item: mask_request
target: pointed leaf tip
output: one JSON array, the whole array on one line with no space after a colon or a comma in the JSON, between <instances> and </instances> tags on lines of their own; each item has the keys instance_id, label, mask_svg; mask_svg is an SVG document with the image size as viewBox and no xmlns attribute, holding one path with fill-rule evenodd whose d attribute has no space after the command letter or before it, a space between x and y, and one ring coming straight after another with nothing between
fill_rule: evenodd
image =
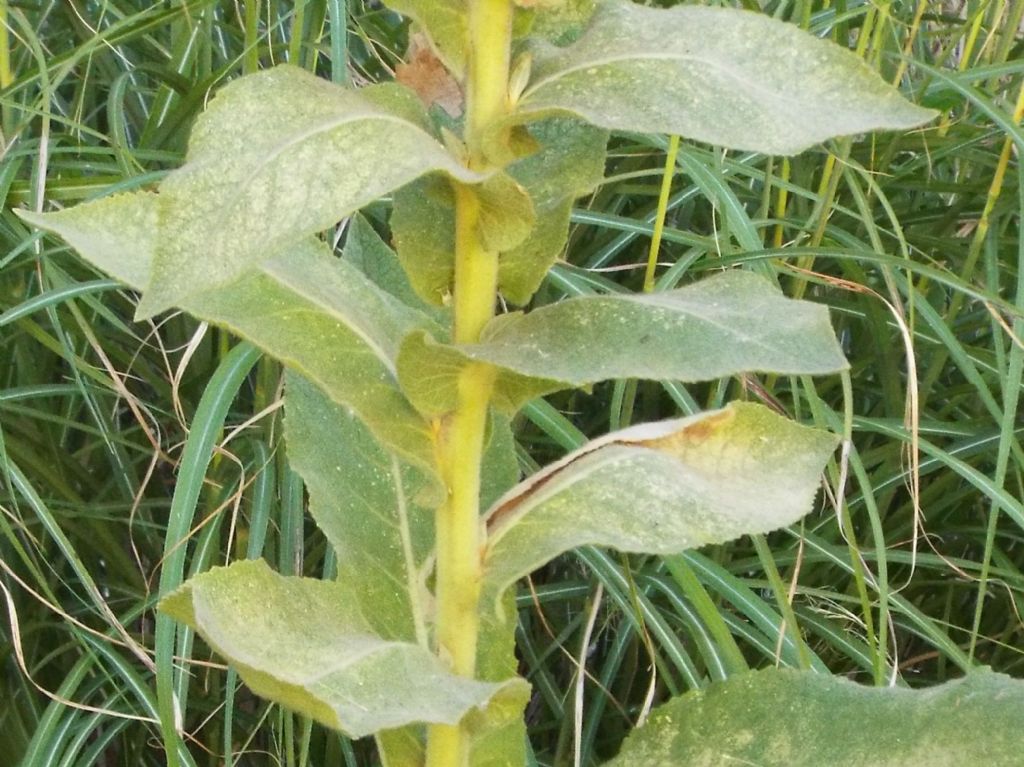
<instances>
[{"instance_id":1,"label":"pointed leaf tip","mask_svg":"<svg viewBox=\"0 0 1024 767\"><path fill-rule=\"evenodd\" d=\"M112 195L58 211L45 213L16 210L18 216L32 225L60 236L88 261L104 272L136 289L140 289L148 282L155 246L158 209L158 195L147 190Z\"/></svg>"}]
</instances>

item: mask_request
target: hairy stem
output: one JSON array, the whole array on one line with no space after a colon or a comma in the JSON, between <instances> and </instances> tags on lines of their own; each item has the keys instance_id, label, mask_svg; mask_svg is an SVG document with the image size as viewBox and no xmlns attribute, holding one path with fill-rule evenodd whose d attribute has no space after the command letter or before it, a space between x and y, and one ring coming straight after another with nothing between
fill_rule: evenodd
<instances>
[{"instance_id":1,"label":"hairy stem","mask_svg":"<svg viewBox=\"0 0 1024 767\"><path fill-rule=\"evenodd\" d=\"M481 579L480 470L495 370L484 365L469 365L459 377L457 409L442 420L437 439L437 457L448 495L436 515L437 565L437 642L439 655L448 662L455 673L469 678L475 677ZM471 167L483 170L489 165L482 148L484 132L508 110L508 81L513 7L510 0L470 0L468 9L470 40L467 85L467 117L465 138ZM456 230L455 243L454 337L455 343L474 343L494 314L497 292L498 257L483 246L479 236L480 202L474 188L455 183ZM466 767L469 763L469 735L462 726L435 725L428 728L427 767Z\"/></svg>"}]
</instances>

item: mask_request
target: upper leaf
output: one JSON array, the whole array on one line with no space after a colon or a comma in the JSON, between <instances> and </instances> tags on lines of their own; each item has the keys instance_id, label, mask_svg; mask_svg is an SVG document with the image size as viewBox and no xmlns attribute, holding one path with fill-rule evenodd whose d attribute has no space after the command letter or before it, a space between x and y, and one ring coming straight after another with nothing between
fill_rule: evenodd
<instances>
[{"instance_id":1,"label":"upper leaf","mask_svg":"<svg viewBox=\"0 0 1024 767\"><path fill-rule=\"evenodd\" d=\"M620 551L667 554L712 543L722 543L749 533L764 533L794 522L809 511L825 463L838 441L833 435L796 424L758 405L735 403L725 409L676 420L641 425L616 432L592 442L516 486L486 512L488 536L484 557L485 580L490 595L499 595L507 586L566 550L588 544L614 547Z\"/></svg>"},{"instance_id":2,"label":"upper leaf","mask_svg":"<svg viewBox=\"0 0 1024 767\"><path fill-rule=\"evenodd\" d=\"M469 360L487 362L500 368L495 388L496 405L512 412L527 400L558 389L574 387L609 379L630 377L690 381L707 380L746 371L820 375L844 369L848 365L836 340L825 306L786 298L768 281L747 271L732 270L678 290L642 295L588 296L570 299L529 312L503 315L490 322L478 344L457 346L437 345L421 334L413 333L404 340L398 360L400 382L407 395L420 411L432 415L448 411L454 406L459 371Z\"/></svg>"},{"instance_id":3,"label":"upper leaf","mask_svg":"<svg viewBox=\"0 0 1024 767\"><path fill-rule=\"evenodd\" d=\"M506 697L520 702L528 685L516 678L500 683L481 682L452 675L432 652L417 644L385 640L376 634L345 583L281 576L270 569L263 560L248 560L210 571L192 579L161 602L160 609L194 628L216 651L228 658L246 684L255 692L355 738L418 722L456 724L472 709Z\"/></svg>"},{"instance_id":4,"label":"upper leaf","mask_svg":"<svg viewBox=\"0 0 1024 767\"><path fill-rule=\"evenodd\" d=\"M842 678L787 669L770 669L737 676L676 698L655 709L647 723L628 737L618 757L608 767L674 767L681 765L757 764L761 767L818 767L837 764L846 767L884 767L985 765L989 767L1012 767L1021 763L1021 726L1024 721L1024 682L985 670L973 671L964 678L927 690L863 687Z\"/></svg>"},{"instance_id":5,"label":"upper leaf","mask_svg":"<svg viewBox=\"0 0 1024 767\"><path fill-rule=\"evenodd\" d=\"M573 119L551 119L532 124L528 131L539 147L535 153L508 166L506 174L497 174L489 184L480 185L485 210L502 214L495 219L500 231L517 236L504 239L494 236L493 226L481 231L482 239L499 251L499 289L505 298L515 304L526 304L566 244L572 200L592 190L603 178L607 132ZM396 192L391 222L397 252L419 295L434 304L442 304L453 290L454 256L454 202L450 185L441 177L425 177ZM526 207L516 194L507 194L508 203L493 191L515 191L518 183L533 202L528 213L515 211ZM532 230L520 225L528 222L534 223Z\"/></svg>"},{"instance_id":6,"label":"upper leaf","mask_svg":"<svg viewBox=\"0 0 1024 767\"><path fill-rule=\"evenodd\" d=\"M575 199L591 191L603 180L608 136L607 132L577 120L567 119L550 119L530 125L530 133L540 146L540 150L512 165L509 174L527 189L533 201L536 217L536 224L528 237L515 247L502 253L499 260L499 289L507 300L516 305L527 304L552 265L562 253L567 241L572 203Z\"/></svg>"},{"instance_id":7,"label":"upper leaf","mask_svg":"<svg viewBox=\"0 0 1024 767\"><path fill-rule=\"evenodd\" d=\"M345 215L430 171L444 171L467 182L480 179L463 166L414 117L421 111L414 95L395 86L382 86L360 92L339 87L295 67L283 66L238 79L221 90L194 127L185 165L167 176L160 184L159 237L150 278L137 314L143 318L176 304L195 292L227 283L301 239L329 227Z\"/></svg>"},{"instance_id":8,"label":"upper leaf","mask_svg":"<svg viewBox=\"0 0 1024 767\"><path fill-rule=\"evenodd\" d=\"M326 245L310 238L231 284L184 298L183 308L201 319L229 328L319 384L334 401L351 408L386 445L421 468L430 470L434 464L430 429L397 388L394 375L399 340L414 328L435 329L430 320L374 285L355 266L334 257ZM140 192L110 197L51 214L18 213L30 223L60 235L87 260L136 289L147 283L159 233L156 225L160 196L150 193Z\"/></svg>"},{"instance_id":9,"label":"upper leaf","mask_svg":"<svg viewBox=\"0 0 1024 767\"><path fill-rule=\"evenodd\" d=\"M580 40L562 49L539 40L533 51L532 79L518 103L517 121L565 111L604 128L679 135L725 147L793 155L827 138L877 129L907 129L928 121L935 113L910 104L853 53L761 14L722 8L682 5L667 9L647 8L625 0L606 0L598 7Z\"/></svg>"}]
</instances>

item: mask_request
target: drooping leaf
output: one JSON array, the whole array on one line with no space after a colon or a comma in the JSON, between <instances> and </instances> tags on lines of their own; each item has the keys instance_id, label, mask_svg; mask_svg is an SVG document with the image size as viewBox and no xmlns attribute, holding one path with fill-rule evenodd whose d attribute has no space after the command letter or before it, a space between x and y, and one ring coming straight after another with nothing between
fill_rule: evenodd
<instances>
[{"instance_id":1,"label":"drooping leaf","mask_svg":"<svg viewBox=\"0 0 1024 767\"><path fill-rule=\"evenodd\" d=\"M986 670L973 671L965 677L930 689L884 688L865 687L838 677L786 669L770 669L737 676L676 698L655 709L647 723L628 737L618 757L610 762L608 767L675 767L679 765L757 764L761 767L820 767L827 764L848 767L958 767L965 765L1012 767L1021 762L1021 729L1024 722L1024 682Z\"/></svg>"},{"instance_id":2,"label":"drooping leaf","mask_svg":"<svg viewBox=\"0 0 1024 767\"><path fill-rule=\"evenodd\" d=\"M834 435L793 423L760 405L735 403L724 409L676 420L640 425L604 436L525 480L498 501L487 513L488 538L484 556L485 579L489 593L498 595L510 584L566 550L584 545L609 546L625 552L668 554L713 543L725 542L749 533L764 533L792 523L810 511L823 467L838 441Z\"/></svg>"},{"instance_id":3,"label":"drooping leaf","mask_svg":"<svg viewBox=\"0 0 1024 767\"><path fill-rule=\"evenodd\" d=\"M459 371L470 361L486 362L500 368L495 388L495 404L513 412L525 401L548 392L618 378L675 379L685 381L707 380L746 371L811 374L834 373L847 365L830 325L826 307L786 298L768 280L748 272L733 269L682 289L643 295L588 296L570 299L526 313L500 315L485 330L479 344L456 346L439 345L420 333L409 334L403 343L398 359L399 379L406 394L423 414L445 413L454 406Z\"/></svg>"},{"instance_id":4,"label":"drooping leaf","mask_svg":"<svg viewBox=\"0 0 1024 767\"><path fill-rule=\"evenodd\" d=\"M337 553L338 580L344 583L377 635L384 639L411 642L429 649L430 618L433 607L427 584L433 562L433 510L426 503L433 488L428 477L389 454L347 410L330 402L319 388L293 374L287 375L285 397L285 434L290 464L302 475L308 488L311 514ZM481 471L481 505L485 508L518 481L518 469L509 420L496 414L492 418ZM508 694L500 705L492 705L476 719L481 740L493 741L495 728L515 731L519 742L525 736L517 729L525 700ZM420 763L423 747L421 727L379 733L380 746L391 758ZM516 675L512 646L500 647L512 663L482 665L480 679L498 683ZM482 659L488 658L489 633L481 635Z\"/></svg>"},{"instance_id":5,"label":"drooping leaf","mask_svg":"<svg viewBox=\"0 0 1024 767\"><path fill-rule=\"evenodd\" d=\"M303 478L308 489L310 513L337 553L338 579L347 585L376 634L385 639L416 642L428 649L428 613L431 606L426 584L433 545L433 510L423 503L431 480L386 451L346 409L334 404L315 386L298 375L287 374L285 396L285 437L290 464Z\"/></svg>"},{"instance_id":6,"label":"drooping leaf","mask_svg":"<svg viewBox=\"0 0 1024 767\"><path fill-rule=\"evenodd\" d=\"M423 111L414 95L396 86L380 86L360 92L342 88L295 67L283 66L238 79L221 90L193 129L185 165L168 175L159 186L158 226L159 234L149 281L138 310L141 318L178 304L195 292L230 282L296 242L330 226L345 215L430 171L444 171L465 181L480 180L446 151L414 117Z\"/></svg>"},{"instance_id":7,"label":"drooping leaf","mask_svg":"<svg viewBox=\"0 0 1024 767\"><path fill-rule=\"evenodd\" d=\"M508 194L488 194L489 209L504 214L481 234L499 252L499 290L511 303L526 304L566 244L572 200L592 190L603 178L607 132L571 119L552 119L530 125L530 134L540 147L537 152L507 167L507 175L499 174L481 189L485 194L501 183ZM391 222L397 252L419 295L433 304L444 304L453 289L454 257L454 197L446 178L428 175L396 192ZM509 183L514 181L524 189L532 203L528 209Z\"/></svg>"},{"instance_id":8,"label":"drooping leaf","mask_svg":"<svg viewBox=\"0 0 1024 767\"><path fill-rule=\"evenodd\" d=\"M376 287L353 266L333 257L326 245L309 239L232 284L187 298L182 307L201 319L227 327L317 383L334 401L351 408L385 444L423 469L433 467L433 450L428 424L420 418L396 386L394 375L398 339L416 327L434 327L427 318ZM61 236L88 261L137 289L147 283L158 233L157 222L158 195L140 192L110 197L51 214L19 213L26 221Z\"/></svg>"},{"instance_id":9,"label":"drooping leaf","mask_svg":"<svg viewBox=\"0 0 1024 767\"><path fill-rule=\"evenodd\" d=\"M607 129L673 134L731 148L792 155L828 138L879 129L909 129L930 120L935 113L910 104L853 53L760 13L683 4L669 9L653 9L625 0L604 0L594 13L583 36L563 49L539 40L533 50L532 79L518 103L518 121L565 112Z\"/></svg>"},{"instance_id":10,"label":"drooping leaf","mask_svg":"<svg viewBox=\"0 0 1024 767\"><path fill-rule=\"evenodd\" d=\"M481 682L452 675L430 651L414 643L390 641L377 636L345 583L277 575L261 560L246 560L196 576L161 602L160 609L194 628L219 654L226 656L252 691L356 738L382 730L420 722L455 724L473 709L507 697L520 700L526 683L515 678L502 683Z\"/></svg>"},{"instance_id":11,"label":"drooping leaf","mask_svg":"<svg viewBox=\"0 0 1024 767\"><path fill-rule=\"evenodd\" d=\"M465 71L468 46L468 36L465 0L385 0L385 5L415 21L427 34L438 55L455 75L461 78Z\"/></svg>"},{"instance_id":12,"label":"drooping leaf","mask_svg":"<svg viewBox=\"0 0 1024 767\"><path fill-rule=\"evenodd\" d=\"M433 511L424 505L428 478L387 452L348 411L330 402L320 389L297 375L288 374L285 393L285 436L290 464L301 474L309 492L309 511L337 554L338 580L344 583L375 632L385 640L411 642L429 650L428 618L432 599L427 589L428 560L433 548ZM412 725L377 733L378 747L391 764L422 764L425 734L422 728Z\"/></svg>"}]
</instances>

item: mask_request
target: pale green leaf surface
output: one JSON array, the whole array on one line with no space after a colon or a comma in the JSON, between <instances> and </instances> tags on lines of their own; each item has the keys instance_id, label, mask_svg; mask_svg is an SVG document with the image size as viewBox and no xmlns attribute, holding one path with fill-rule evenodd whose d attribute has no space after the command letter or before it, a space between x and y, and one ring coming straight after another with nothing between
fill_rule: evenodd
<instances>
[{"instance_id":1,"label":"pale green leaf surface","mask_svg":"<svg viewBox=\"0 0 1024 767\"><path fill-rule=\"evenodd\" d=\"M824 465L839 441L834 435L796 424L757 404L735 403L724 409L675 420L640 425L601 437L520 483L487 512L488 539L484 557L485 579L488 594L499 594L511 584L564 551L584 545L608 546L626 552L669 554L714 543L722 543L750 533L764 533L792 523L810 511Z\"/></svg>"},{"instance_id":2,"label":"pale green leaf surface","mask_svg":"<svg viewBox=\"0 0 1024 767\"><path fill-rule=\"evenodd\" d=\"M428 470L434 464L429 429L395 385L394 374L398 340L414 328L434 328L428 319L376 287L352 265L335 258L324 244L310 238L228 286L191 296L183 302L183 308L201 319L227 327L320 385L334 401L352 408L378 438L407 459ZM106 198L55 213L39 214L20 212L24 220L61 236L90 263L137 289L147 282L155 248L158 195L139 192Z\"/></svg>"},{"instance_id":3,"label":"pale green leaf surface","mask_svg":"<svg viewBox=\"0 0 1024 767\"><path fill-rule=\"evenodd\" d=\"M398 358L399 379L404 395L424 417L433 418L454 410L457 404L457 383L460 372L473 360L463 352L465 348L436 342L427 332L414 331L404 339ZM519 374L510 369L502 369L496 380L492 393L492 405L502 413L513 415L524 402L539 396L569 387L562 381Z\"/></svg>"},{"instance_id":4,"label":"pale green leaf surface","mask_svg":"<svg viewBox=\"0 0 1024 767\"><path fill-rule=\"evenodd\" d=\"M1024 724L1024 682L986 670L977 670L958 680L928 689L865 687L841 678L787 669L771 669L740 675L679 697L655 709L647 723L628 737L618 757L608 767L714 767L729 764L769 767L821 767L832 764L847 767L1015 767L1021 763L1021 735Z\"/></svg>"},{"instance_id":5,"label":"pale green leaf surface","mask_svg":"<svg viewBox=\"0 0 1024 767\"><path fill-rule=\"evenodd\" d=\"M567 196L538 209L536 224L529 237L517 247L501 255L499 262L499 289L503 297L511 304L517 306L528 304L550 269L564 252L567 244L574 197Z\"/></svg>"},{"instance_id":6,"label":"pale green leaf surface","mask_svg":"<svg viewBox=\"0 0 1024 767\"><path fill-rule=\"evenodd\" d=\"M433 548L433 510L424 504L431 486L427 477L387 452L349 411L332 403L320 389L296 374L287 374L285 393L285 437L290 463L303 478L308 489L310 513L337 553L337 579L346 585L376 634L384 639L412 642L429 649L428 614L431 598L427 592L428 560ZM422 761L423 733L413 726L378 734L379 746L393 762L417 764Z\"/></svg>"},{"instance_id":7,"label":"pale green leaf surface","mask_svg":"<svg viewBox=\"0 0 1024 767\"><path fill-rule=\"evenodd\" d=\"M448 673L438 658L420 645L386 640L376 636L345 583L279 576L261 560L246 560L196 576L161 602L161 610L193 627L219 654L226 656L252 691L354 737L419 722L454 724L473 709L507 697L520 698L526 683L521 680L487 684Z\"/></svg>"},{"instance_id":8,"label":"pale green leaf surface","mask_svg":"<svg viewBox=\"0 0 1024 767\"><path fill-rule=\"evenodd\" d=\"M482 233L499 253L499 289L506 299L516 304L526 304L566 245L572 201L596 187L603 178L608 133L576 120L562 118L542 121L529 126L530 135L539 145L538 152L514 163L481 189L492 210L506 210L493 227L485 225ZM454 201L450 186L444 177L427 176L395 192L391 223L396 250L419 296L433 304L442 304L451 296L454 268ZM496 186L509 187L510 180L521 185L531 200L530 210L516 194L486 194ZM532 221L532 231L522 225Z\"/></svg>"},{"instance_id":9,"label":"pale green leaf surface","mask_svg":"<svg viewBox=\"0 0 1024 767\"><path fill-rule=\"evenodd\" d=\"M492 411L482 458L481 475L480 506L484 510L517 483L520 477L520 471L515 449L515 441L510 421L506 416Z\"/></svg>"},{"instance_id":10,"label":"pale green leaf surface","mask_svg":"<svg viewBox=\"0 0 1024 767\"><path fill-rule=\"evenodd\" d=\"M530 134L541 146L540 151L515 163L509 170L510 175L528 191L533 201L536 218L535 228L524 241L502 253L499 262L499 289L507 300L516 305L527 304L550 268L565 248L573 200L591 191L603 180L608 136L607 132L576 120L566 119L551 119L530 125Z\"/></svg>"},{"instance_id":11,"label":"pale green leaf surface","mask_svg":"<svg viewBox=\"0 0 1024 767\"><path fill-rule=\"evenodd\" d=\"M535 10L529 11L531 19L530 34L558 44L565 44L577 38L582 32L595 7L595 0L566 0L553 6L545 4Z\"/></svg>"},{"instance_id":12,"label":"pale green leaf surface","mask_svg":"<svg viewBox=\"0 0 1024 767\"><path fill-rule=\"evenodd\" d=\"M445 335L451 324L451 311L446 308L438 308L422 300L414 289L396 253L380 237L369 222L361 214L352 217L344 247L344 257L356 266L378 287L396 297L402 304L419 310L433 319L438 329L438 335ZM421 182L414 182L413 187Z\"/></svg>"},{"instance_id":13,"label":"pale green leaf surface","mask_svg":"<svg viewBox=\"0 0 1024 767\"><path fill-rule=\"evenodd\" d=\"M183 307L200 318L229 327L321 386L333 400L350 408L386 445L429 472L434 460L428 425L417 415L395 384L393 359L397 340L417 327L433 327L426 318L375 287L354 267L332 256L323 243L308 241L287 254L264 264L260 271L229 286L190 298Z\"/></svg>"},{"instance_id":14,"label":"pale green leaf surface","mask_svg":"<svg viewBox=\"0 0 1024 767\"><path fill-rule=\"evenodd\" d=\"M381 104L395 99L377 93L370 99L290 66L281 66L234 81L219 92L193 130L185 165L167 176L159 186L158 238L150 280L138 310L140 318L154 315L202 289L229 283L290 245L328 227L347 214L431 171L444 171L464 181L480 180L447 152L421 125L407 119L408 104L400 102L391 110Z\"/></svg>"},{"instance_id":15,"label":"pale green leaf surface","mask_svg":"<svg viewBox=\"0 0 1024 767\"><path fill-rule=\"evenodd\" d=\"M500 252L514 248L524 241L532 229L535 221L534 203L526 190L507 173L497 173L486 180L477 187L480 204L479 221L477 228L480 241L483 247L490 252Z\"/></svg>"},{"instance_id":16,"label":"pale green leaf surface","mask_svg":"<svg viewBox=\"0 0 1024 767\"><path fill-rule=\"evenodd\" d=\"M15 213L25 221L39 228L59 235L87 260L99 269L137 290L141 290L149 281L157 220L157 194L140 191L117 194L60 211L45 213L16 209Z\"/></svg>"},{"instance_id":17,"label":"pale green leaf surface","mask_svg":"<svg viewBox=\"0 0 1024 767\"><path fill-rule=\"evenodd\" d=\"M350 589L376 633L385 639L416 642L429 648L427 625L429 599L426 583L433 544L433 509L423 503L431 486L430 479L387 452L345 408L333 404L318 387L291 373L286 378L285 403L285 436L289 459L308 487L311 514L337 553L338 579Z\"/></svg>"},{"instance_id":18,"label":"pale green leaf surface","mask_svg":"<svg viewBox=\"0 0 1024 767\"><path fill-rule=\"evenodd\" d=\"M450 185L442 177L426 176L400 189L394 195L390 223L395 249L415 291L425 301L434 306L446 305L450 300L453 289L454 267L454 196Z\"/></svg>"},{"instance_id":19,"label":"pale green leaf surface","mask_svg":"<svg viewBox=\"0 0 1024 767\"><path fill-rule=\"evenodd\" d=\"M468 45L468 37L465 0L385 0L384 4L396 11L412 19L427 32L435 52L456 76L461 77L465 70Z\"/></svg>"},{"instance_id":20,"label":"pale green leaf surface","mask_svg":"<svg viewBox=\"0 0 1024 767\"><path fill-rule=\"evenodd\" d=\"M486 712L472 712L465 723L471 734L471 766L476 767L507 767L527 764L525 749L527 733L523 711L529 698L517 702L508 696L500 706L490 705ZM501 681L517 674L516 639L517 614L514 589L508 589L504 595L500 610L485 610L481 616L477 658L477 678L486 681Z\"/></svg>"},{"instance_id":21,"label":"pale green leaf surface","mask_svg":"<svg viewBox=\"0 0 1024 767\"><path fill-rule=\"evenodd\" d=\"M529 312L500 315L485 329L479 345L446 346L435 343L419 332L408 335L398 357L399 381L410 400L423 413L447 412L454 402L458 372L469 360L489 363L500 369L495 388L496 405L512 412L529 399L556 390L619 378L698 381L751 371L791 374L825 374L845 369L847 363L834 335L825 306L786 298L769 281L751 273L734 269L677 290L641 295L588 296L570 299Z\"/></svg>"},{"instance_id":22,"label":"pale green leaf surface","mask_svg":"<svg viewBox=\"0 0 1024 767\"><path fill-rule=\"evenodd\" d=\"M792 155L828 138L879 129L907 130L931 119L935 113L910 104L853 53L765 15L732 9L685 5L656 10L625 0L607 0L599 5L582 37L563 49L541 41L534 47L532 79L518 103L518 121L566 112L608 129L673 134L731 148Z\"/></svg>"}]
</instances>

